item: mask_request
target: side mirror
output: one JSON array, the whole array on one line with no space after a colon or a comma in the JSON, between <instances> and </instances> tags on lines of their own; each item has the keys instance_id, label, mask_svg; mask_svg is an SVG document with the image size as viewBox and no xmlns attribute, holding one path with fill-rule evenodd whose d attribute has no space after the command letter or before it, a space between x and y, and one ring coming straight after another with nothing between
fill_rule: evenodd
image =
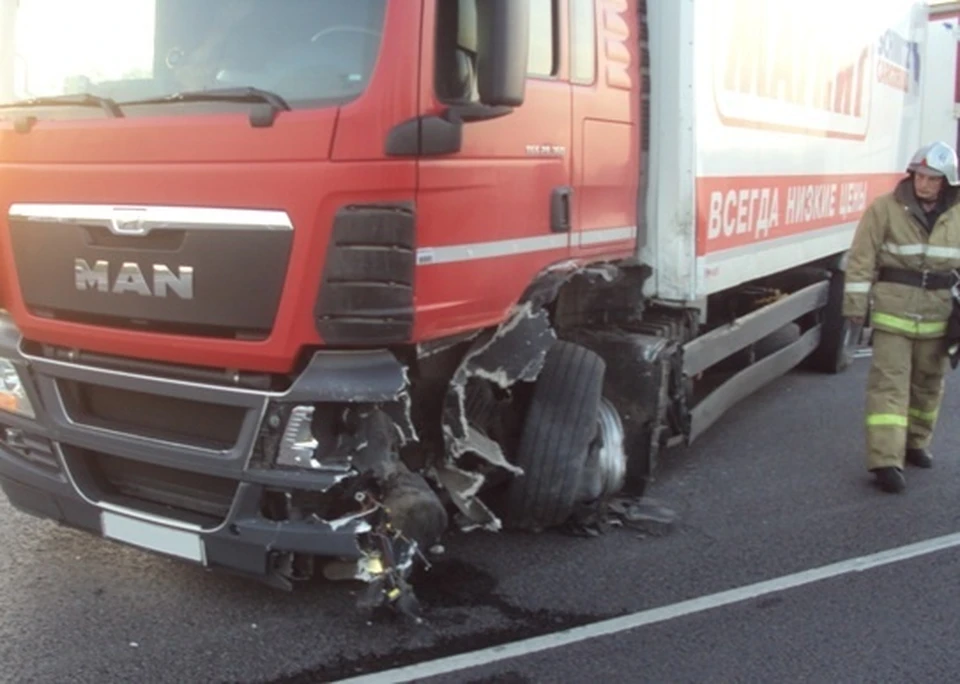
<instances>
[{"instance_id":1,"label":"side mirror","mask_svg":"<svg viewBox=\"0 0 960 684\"><path fill-rule=\"evenodd\" d=\"M480 103L492 107L506 106L515 108L524 102L528 62L529 40L529 0L476 0L478 52L477 77Z\"/></svg>"}]
</instances>

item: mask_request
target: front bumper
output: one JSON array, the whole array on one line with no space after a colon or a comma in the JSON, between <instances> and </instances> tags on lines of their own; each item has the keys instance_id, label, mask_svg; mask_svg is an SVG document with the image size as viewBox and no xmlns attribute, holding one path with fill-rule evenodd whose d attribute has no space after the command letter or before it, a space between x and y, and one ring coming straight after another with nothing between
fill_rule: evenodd
<instances>
[{"instance_id":1,"label":"front bumper","mask_svg":"<svg viewBox=\"0 0 960 684\"><path fill-rule=\"evenodd\" d=\"M11 454L0 449L0 487L13 506L23 512L146 550L204 566L270 581L284 575L282 560L287 553L355 560L361 558L357 535L364 529L352 524L335 530L312 523L287 521L273 522L257 516L232 515L228 523L214 530L181 523L163 517L146 515L139 511L90 502L78 495L69 483L26 471L18 464L12 464ZM259 486L250 485L242 487L237 502L256 505L260 498Z\"/></svg>"},{"instance_id":2,"label":"front bumper","mask_svg":"<svg viewBox=\"0 0 960 684\"><path fill-rule=\"evenodd\" d=\"M406 379L401 365L389 352L319 353L290 387L283 392L263 391L136 373L49 358L24 343L9 316L0 313L0 355L16 363L37 417L33 420L0 411L0 487L16 509L113 540L209 567L287 584L290 559L296 555L352 561L365 557L371 522L355 501L337 502L353 475L343 464L302 470L273 468L265 452L285 407L308 402L374 403L394 400L404 391ZM278 515L276 502L292 501L296 497L307 498L316 505L311 515ZM339 512L324 518L323 510Z\"/></svg>"}]
</instances>

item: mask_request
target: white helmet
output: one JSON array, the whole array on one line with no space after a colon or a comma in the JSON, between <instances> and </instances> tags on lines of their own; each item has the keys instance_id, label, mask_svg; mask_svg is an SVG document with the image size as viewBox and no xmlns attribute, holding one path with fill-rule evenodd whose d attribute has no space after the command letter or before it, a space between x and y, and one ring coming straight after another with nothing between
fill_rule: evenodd
<instances>
[{"instance_id":1,"label":"white helmet","mask_svg":"<svg viewBox=\"0 0 960 684\"><path fill-rule=\"evenodd\" d=\"M946 143L939 141L920 148L915 154L907 168L908 172L914 172L922 169L927 172L933 172L937 175L942 175L951 186L960 186L960 176L958 176L958 156L953 147Z\"/></svg>"}]
</instances>

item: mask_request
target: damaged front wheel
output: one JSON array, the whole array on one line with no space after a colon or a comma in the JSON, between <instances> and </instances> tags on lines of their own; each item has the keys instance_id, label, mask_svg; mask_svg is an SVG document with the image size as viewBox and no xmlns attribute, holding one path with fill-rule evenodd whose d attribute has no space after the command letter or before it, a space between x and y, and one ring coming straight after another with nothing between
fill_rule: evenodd
<instances>
[{"instance_id":1,"label":"damaged front wheel","mask_svg":"<svg viewBox=\"0 0 960 684\"><path fill-rule=\"evenodd\" d=\"M595 352L570 342L558 341L551 347L533 390L516 453L516 463L524 472L512 480L506 493L505 522L511 527L535 531L563 524L574 512L582 494L584 470L597 432L606 363Z\"/></svg>"}]
</instances>

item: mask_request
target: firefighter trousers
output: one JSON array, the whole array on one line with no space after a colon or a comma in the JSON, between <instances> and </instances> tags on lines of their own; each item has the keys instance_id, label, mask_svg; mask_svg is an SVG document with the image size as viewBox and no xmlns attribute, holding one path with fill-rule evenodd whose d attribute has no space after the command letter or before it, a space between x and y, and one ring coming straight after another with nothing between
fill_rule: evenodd
<instances>
[{"instance_id":1,"label":"firefighter trousers","mask_svg":"<svg viewBox=\"0 0 960 684\"><path fill-rule=\"evenodd\" d=\"M944 380L948 362L945 339L915 339L875 329L873 335L873 358L867 384L867 412L866 423L869 470L892 466L903 469L906 448L926 448L930 443L936 423L944 388Z\"/></svg>"}]
</instances>

